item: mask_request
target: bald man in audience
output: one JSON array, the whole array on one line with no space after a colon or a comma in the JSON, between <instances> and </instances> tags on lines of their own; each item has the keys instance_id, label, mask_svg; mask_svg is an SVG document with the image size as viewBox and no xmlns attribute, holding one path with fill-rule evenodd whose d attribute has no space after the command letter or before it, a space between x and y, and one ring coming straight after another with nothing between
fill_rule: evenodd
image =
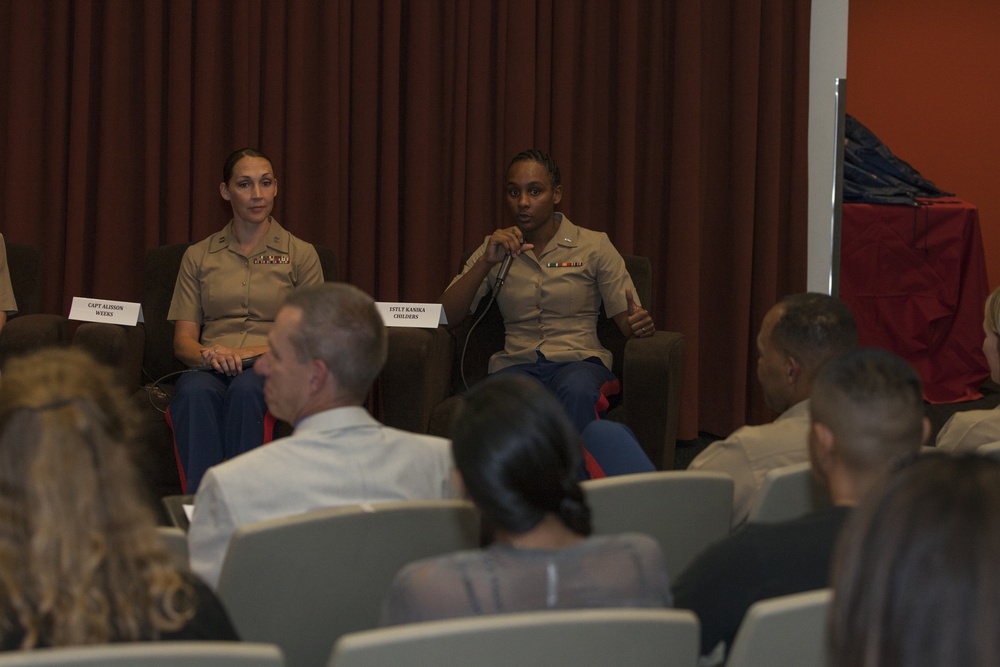
<instances>
[{"instance_id":1,"label":"bald man in audience","mask_svg":"<svg viewBox=\"0 0 1000 667\"><path fill-rule=\"evenodd\" d=\"M387 357L386 329L371 297L345 283L325 283L296 289L278 312L268 339L269 350L255 363L254 370L264 376L264 396L271 414L296 425L293 434L210 468L198 488L188 539L192 570L214 588L218 585L221 567L231 535L241 525L327 507L385 501L423 500L455 497L449 440L387 428L368 413L363 404Z\"/></svg>"},{"instance_id":2,"label":"bald man in audience","mask_svg":"<svg viewBox=\"0 0 1000 667\"><path fill-rule=\"evenodd\" d=\"M766 312L757 339L758 356L757 373L768 407L780 415L770 424L742 427L723 440L712 443L690 463L688 470L713 471L727 473L734 478L734 507L732 524L735 528L746 521L755 495L761 487L769 470L808 460L807 435L809 427L809 399L815 377L822 366L831 359L857 348L857 327L851 311L838 299L820 293L804 293L787 297Z\"/></svg>"},{"instance_id":3,"label":"bald man in audience","mask_svg":"<svg viewBox=\"0 0 1000 667\"><path fill-rule=\"evenodd\" d=\"M700 618L702 634L702 665L721 665L747 609L758 600L827 587L834 544L851 508L868 493L881 488L890 470L902 458L916 454L929 437L931 426L924 413L921 384L916 372L899 357L883 350L863 349L833 359L816 378L810 406L809 453L812 473L827 488L832 506L789 521L767 524L751 522L726 539L707 549L677 580L673 590L676 607L692 609Z\"/></svg>"}]
</instances>

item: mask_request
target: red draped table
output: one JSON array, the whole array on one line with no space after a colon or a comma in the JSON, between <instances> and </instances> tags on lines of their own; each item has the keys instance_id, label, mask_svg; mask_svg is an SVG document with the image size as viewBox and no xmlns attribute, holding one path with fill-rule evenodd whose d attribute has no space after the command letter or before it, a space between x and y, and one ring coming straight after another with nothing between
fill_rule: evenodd
<instances>
[{"instance_id":1,"label":"red draped table","mask_svg":"<svg viewBox=\"0 0 1000 667\"><path fill-rule=\"evenodd\" d=\"M861 204L843 204L841 243L840 297L851 309L858 321L860 345L887 348L907 360L921 375L925 398L932 403L947 403L980 398L980 386L990 373L982 349L983 306L989 290L977 207L950 197L945 200L921 199L917 207Z\"/></svg>"}]
</instances>

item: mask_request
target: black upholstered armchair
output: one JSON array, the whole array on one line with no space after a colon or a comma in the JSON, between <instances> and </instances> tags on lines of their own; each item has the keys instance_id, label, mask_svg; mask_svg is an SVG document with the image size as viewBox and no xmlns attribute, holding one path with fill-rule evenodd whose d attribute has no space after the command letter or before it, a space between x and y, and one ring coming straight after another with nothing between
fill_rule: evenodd
<instances>
[{"instance_id":1,"label":"black upholstered armchair","mask_svg":"<svg viewBox=\"0 0 1000 667\"><path fill-rule=\"evenodd\" d=\"M0 364L10 358L42 347L68 345L70 337L70 323L64 315L42 314L45 278L44 264L41 249L36 246L5 240L8 267L13 291L19 311L9 320L0 333Z\"/></svg>"}]
</instances>

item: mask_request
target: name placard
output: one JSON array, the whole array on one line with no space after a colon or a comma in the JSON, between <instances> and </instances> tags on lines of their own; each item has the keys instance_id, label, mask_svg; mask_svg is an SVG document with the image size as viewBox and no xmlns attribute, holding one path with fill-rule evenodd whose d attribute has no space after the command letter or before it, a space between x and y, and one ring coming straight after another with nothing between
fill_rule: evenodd
<instances>
[{"instance_id":1,"label":"name placard","mask_svg":"<svg viewBox=\"0 0 1000 667\"><path fill-rule=\"evenodd\" d=\"M421 303L402 303L376 302L377 308L386 326L426 328L435 328L440 324L446 324L446 319L441 304Z\"/></svg>"},{"instance_id":2,"label":"name placard","mask_svg":"<svg viewBox=\"0 0 1000 667\"><path fill-rule=\"evenodd\" d=\"M100 322L131 326L135 326L137 322L143 322L141 303L112 301L86 297L74 297L68 318L72 320L91 322Z\"/></svg>"}]
</instances>

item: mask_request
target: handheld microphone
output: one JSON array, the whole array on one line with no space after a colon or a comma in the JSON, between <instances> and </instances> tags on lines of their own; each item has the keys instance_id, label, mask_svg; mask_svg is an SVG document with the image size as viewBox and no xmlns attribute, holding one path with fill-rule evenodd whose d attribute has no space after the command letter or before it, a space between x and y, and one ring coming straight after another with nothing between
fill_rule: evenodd
<instances>
[{"instance_id":1,"label":"handheld microphone","mask_svg":"<svg viewBox=\"0 0 1000 667\"><path fill-rule=\"evenodd\" d=\"M509 251L502 262L497 276L496 287L498 288L503 285L511 266L513 260L513 256Z\"/></svg>"}]
</instances>

